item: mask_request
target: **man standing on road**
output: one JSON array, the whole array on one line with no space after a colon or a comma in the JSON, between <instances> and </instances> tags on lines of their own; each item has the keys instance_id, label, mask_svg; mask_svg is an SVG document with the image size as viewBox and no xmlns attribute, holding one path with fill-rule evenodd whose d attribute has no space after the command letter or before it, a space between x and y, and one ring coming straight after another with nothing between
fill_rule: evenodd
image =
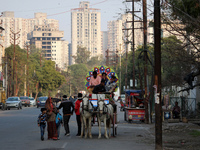
<instances>
[{"instance_id":1,"label":"man standing on road","mask_svg":"<svg viewBox=\"0 0 200 150\"><path fill-rule=\"evenodd\" d=\"M80 136L81 134L81 124L80 111L80 104L82 101L82 93L78 93L78 98L76 102L75 103L75 109L76 117L78 128L78 132L76 136Z\"/></svg>"},{"instance_id":2,"label":"man standing on road","mask_svg":"<svg viewBox=\"0 0 200 150\"><path fill-rule=\"evenodd\" d=\"M65 131L65 135L69 136L70 134L69 126L69 122L70 118L73 113L74 109L74 107L73 103L69 100L68 100L66 95L63 95L63 100L58 108L59 109L63 108L63 115L64 125Z\"/></svg>"}]
</instances>

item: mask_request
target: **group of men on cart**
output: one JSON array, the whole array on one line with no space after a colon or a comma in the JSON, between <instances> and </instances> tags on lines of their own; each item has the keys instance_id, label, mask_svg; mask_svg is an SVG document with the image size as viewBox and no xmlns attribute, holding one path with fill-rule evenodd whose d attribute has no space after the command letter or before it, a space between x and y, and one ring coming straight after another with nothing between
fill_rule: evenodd
<instances>
[{"instance_id":1,"label":"group of men on cart","mask_svg":"<svg viewBox=\"0 0 200 150\"><path fill-rule=\"evenodd\" d=\"M109 98L109 102L112 103L114 103L113 98L114 95L113 92L115 89L117 85L116 81L116 77L115 76L111 76L111 78L112 79L108 80L107 75L106 73L102 73L102 76L98 76L96 71L94 71L92 76L89 82L89 87L88 92L91 94L106 94L106 98ZM111 98L110 96L111 94Z\"/></svg>"}]
</instances>

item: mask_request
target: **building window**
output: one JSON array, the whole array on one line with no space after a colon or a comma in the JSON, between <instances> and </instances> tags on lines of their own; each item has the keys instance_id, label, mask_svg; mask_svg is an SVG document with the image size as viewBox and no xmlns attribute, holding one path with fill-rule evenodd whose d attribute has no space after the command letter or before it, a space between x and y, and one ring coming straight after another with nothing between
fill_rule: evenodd
<instances>
[{"instance_id":1,"label":"building window","mask_svg":"<svg viewBox=\"0 0 200 150\"><path fill-rule=\"evenodd\" d=\"M55 40L55 38L52 38L52 40Z\"/></svg>"},{"instance_id":2,"label":"building window","mask_svg":"<svg viewBox=\"0 0 200 150\"><path fill-rule=\"evenodd\" d=\"M42 42L42 44L46 44L46 42Z\"/></svg>"},{"instance_id":3,"label":"building window","mask_svg":"<svg viewBox=\"0 0 200 150\"><path fill-rule=\"evenodd\" d=\"M47 38L47 40L51 40L51 38Z\"/></svg>"},{"instance_id":4,"label":"building window","mask_svg":"<svg viewBox=\"0 0 200 150\"><path fill-rule=\"evenodd\" d=\"M52 43L51 42L47 42L48 45Z\"/></svg>"},{"instance_id":5,"label":"building window","mask_svg":"<svg viewBox=\"0 0 200 150\"><path fill-rule=\"evenodd\" d=\"M46 40L46 38L42 38L42 40Z\"/></svg>"},{"instance_id":6,"label":"building window","mask_svg":"<svg viewBox=\"0 0 200 150\"><path fill-rule=\"evenodd\" d=\"M40 38L37 38L37 40L40 40Z\"/></svg>"},{"instance_id":7,"label":"building window","mask_svg":"<svg viewBox=\"0 0 200 150\"><path fill-rule=\"evenodd\" d=\"M46 46L42 46L42 49L46 49Z\"/></svg>"}]
</instances>

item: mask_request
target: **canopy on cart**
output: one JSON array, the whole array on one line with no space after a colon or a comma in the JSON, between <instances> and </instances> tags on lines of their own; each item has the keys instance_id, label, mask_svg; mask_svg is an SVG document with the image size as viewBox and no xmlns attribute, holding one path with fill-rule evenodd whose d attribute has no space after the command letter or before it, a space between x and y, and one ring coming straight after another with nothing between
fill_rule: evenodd
<instances>
[{"instance_id":1,"label":"canopy on cart","mask_svg":"<svg viewBox=\"0 0 200 150\"><path fill-rule=\"evenodd\" d=\"M139 96L139 95L141 92L141 90L138 90L126 89L125 92L127 94L131 96L131 95L134 96Z\"/></svg>"},{"instance_id":2,"label":"canopy on cart","mask_svg":"<svg viewBox=\"0 0 200 150\"><path fill-rule=\"evenodd\" d=\"M86 90L87 89L89 88L89 82L92 75L93 75L93 71L95 71L98 73L96 74L102 77L101 73L102 74L104 71L107 75L108 80L112 79L111 78L111 76L115 76L116 77L116 81L114 81L118 84L119 80L118 82L118 77L114 70L110 67L106 66L98 66L96 67L95 67L87 73L85 81ZM117 91L118 86L115 88L115 91Z\"/></svg>"}]
</instances>

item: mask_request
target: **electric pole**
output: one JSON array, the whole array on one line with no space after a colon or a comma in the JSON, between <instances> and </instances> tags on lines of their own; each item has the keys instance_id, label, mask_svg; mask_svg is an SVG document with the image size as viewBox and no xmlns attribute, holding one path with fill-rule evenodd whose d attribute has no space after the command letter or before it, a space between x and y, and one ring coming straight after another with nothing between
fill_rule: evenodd
<instances>
[{"instance_id":1,"label":"electric pole","mask_svg":"<svg viewBox=\"0 0 200 150\"><path fill-rule=\"evenodd\" d=\"M12 95L15 96L17 95L17 70L16 59L15 54L16 56L16 45L17 45L21 42L16 43L16 41L20 38L20 34L19 34L21 30L20 30L17 32L15 33L10 27L10 33L11 31L10 37L12 41L13 42L9 42L14 45L14 49L13 60L13 84L12 91ZM16 89L15 87L16 84ZM16 78L15 76L16 74Z\"/></svg>"},{"instance_id":2,"label":"electric pole","mask_svg":"<svg viewBox=\"0 0 200 150\"><path fill-rule=\"evenodd\" d=\"M26 63L27 67L26 65L27 69L26 67L27 73L27 79L26 77L27 83L27 96L29 96L29 78L28 80L29 76L29 61L28 63L29 59L29 54L30 44L25 43L25 47L27 52L27 65Z\"/></svg>"},{"instance_id":3,"label":"electric pole","mask_svg":"<svg viewBox=\"0 0 200 150\"><path fill-rule=\"evenodd\" d=\"M132 0L132 50L133 54L132 58L133 68L133 89L135 89L135 45L134 36L135 38L134 29L134 1L136 0Z\"/></svg>"},{"instance_id":4,"label":"electric pole","mask_svg":"<svg viewBox=\"0 0 200 150\"><path fill-rule=\"evenodd\" d=\"M160 0L154 0L154 44L155 42L154 51L155 60L154 77L155 81L154 88L156 89L155 92L155 137L155 149L158 150L162 150L162 118L161 99L161 29L160 10Z\"/></svg>"},{"instance_id":5,"label":"electric pole","mask_svg":"<svg viewBox=\"0 0 200 150\"><path fill-rule=\"evenodd\" d=\"M147 92L147 11L146 4L146 0L143 0L143 31L144 47L144 56L145 60L144 67L144 77L145 93L144 97L145 113L145 123L147 123L148 125L149 121L148 105Z\"/></svg>"}]
</instances>

